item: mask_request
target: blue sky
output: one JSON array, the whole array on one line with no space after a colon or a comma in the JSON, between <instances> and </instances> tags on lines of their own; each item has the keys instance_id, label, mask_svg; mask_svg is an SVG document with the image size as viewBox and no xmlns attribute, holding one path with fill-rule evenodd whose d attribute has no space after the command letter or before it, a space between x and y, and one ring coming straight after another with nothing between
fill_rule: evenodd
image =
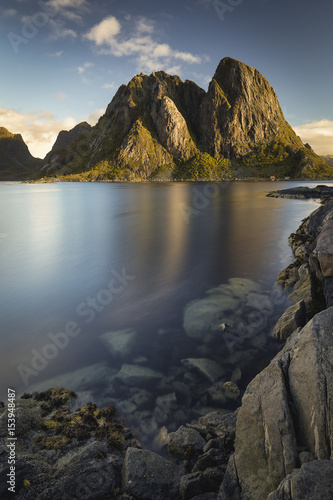
<instances>
[{"instance_id":1,"label":"blue sky","mask_svg":"<svg viewBox=\"0 0 333 500\"><path fill-rule=\"evenodd\" d=\"M148 74L161 69L194 81L206 90L220 60L225 56L234 57L258 69L275 89L286 118L305 142L310 142L319 154L333 154L333 104L332 99L333 67L332 34L333 4L323 0L205 0L164 1L135 0L2 0L0 10L1 43L0 48L0 125L15 133L21 133L33 155L42 157L50 150L60 129L68 129L85 119L93 125L106 108L119 86L141 71Z\"/></svg>"}]
</instances>

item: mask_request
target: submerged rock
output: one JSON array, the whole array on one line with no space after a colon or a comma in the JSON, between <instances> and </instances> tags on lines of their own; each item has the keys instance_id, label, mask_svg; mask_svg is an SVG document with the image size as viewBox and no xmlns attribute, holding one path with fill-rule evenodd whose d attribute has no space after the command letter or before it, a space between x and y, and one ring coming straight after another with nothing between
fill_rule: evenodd
<instances>
[{"instance_id":1,"label":"submerged rock","mask_svg":"<svg viewBox=\"0 0 333 500\"><path fill-rule=\"evenodd\" d=\"M253 281L245 278L231 278L227 283L211 289L206 292L207 297L190 302L185 308L183 326L188 336L194 338L202 338L211 331L219 329L224 330L229 326L220 319L227 314L237 316L242 303L244 307L250 304L246 304L247 296L251 293L259 293L261 290L261 286Z\"/></svg>"},{"instance_id":2,"label":"submerged rock","mask_svg":"<svg viewBox=\"0 0 333 500\"><path fill-rule=\"evenodd\" d=\"M189 369L194 369L204 376L208 380L213 383L217 381L224 375L225 371L223 367L215 361L205 358L189 358L181 360L182 364Z\"/></svg>"},{"instance_id":3,"label":"submerged rock","mask_svg":"<svg viewBox=\"0 0 333 500\"><path fill-rule=\"evenodd\" d=\"M110 332L104 334L100 336L102 341L113 356L117 357L120 356L124 358L129 355L132 351L134 347L137 340L137 335L135 331L131 329L127 329L123 330Z\"/></svg>"},{"instance_id":4,"label":"submerged rock","mask_svg":"<svg viewBox=\"0 0 333 500\"><path fill-rule=\"evenodd\" d=\"M163 378L163 374L144 366L127 364L123 364L119 372L117 373L116 378L126 385L135 386L139 386L147 384L154 382L157 382Z\"/></svg>"}]
</instances>

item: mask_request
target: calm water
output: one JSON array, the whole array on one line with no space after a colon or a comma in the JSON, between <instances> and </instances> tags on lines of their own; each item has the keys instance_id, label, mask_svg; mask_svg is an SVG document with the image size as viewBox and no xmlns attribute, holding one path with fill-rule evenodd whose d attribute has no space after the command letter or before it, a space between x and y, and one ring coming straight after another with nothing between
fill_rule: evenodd
<instances>
[{"instance_id":1,"label":"calm water","mask_svg":"<svg viewBox=\"0 0 333 500\"><path fill-rule=\"evenodd\" d=\"M232 379L242 390L248 379L268 361L272 347L267 340L269 332L280 310L276 304L265 306L265 297L272 302L270 294L277 274L293 260L287 239L305 217L319 205L312 201L282 200L264 197L269 190L290 187L296 183L259 183L183 184L63 184L38 185L0 184L0 260L1 348L0 352L1 398L5 398L8 385L20 392L57 385L68 384L79 392L80 402L91 400L99 404L116 404L128 420L152 437L161 425L173 426L222 404L218 392L224 382ZM249 324L249 315L257 310L260 320L252 319L250 335L245 340L223 339L217 323L224 321L232 326L239 322ZM207 374L182 362L183 358L203 358L222 363L224 374ZM237 403L231 397L224 397L226 409ZM134 374L126 368L118 375L123 364L140 371ZM230 304L216 312L217 301ZM206 313L209 326L200 324ZM243 278L240 282L228 281L233 278Z\"/></svg>"}]
</instances>

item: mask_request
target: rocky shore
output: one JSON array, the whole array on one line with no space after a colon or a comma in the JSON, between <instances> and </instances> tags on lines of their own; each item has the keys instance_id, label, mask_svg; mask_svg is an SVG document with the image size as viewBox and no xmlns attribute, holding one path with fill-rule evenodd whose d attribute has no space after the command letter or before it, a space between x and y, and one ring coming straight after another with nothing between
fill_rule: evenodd
<instances>
[{"instance_id":1,"label":"rocky shore","mask_svg":"<svg viewBox=\"0 0 333 500\"><path fill-rule=\"evenodd\" d=\"M317 185L314 189L306 186L291 188L283 190L272 191L265 196L270 197L279 198L298 199L308 199L312 198L316 199L329 200L333 198L333 188L325 185Z\"/></svg>"},{"instance_id":2,"label":"rocky shore","mask_svg":"<svg viewBox=\"0 0 333 500\"><path fill-rule=\"evenodd\" d=\"M100 409L90 403L75 410L75 393L66 389L54 389L35 394L28 394L16 401L16 498L24 500L68 499L163 500L326 500L333 498L333 365L333 201L329 201L308 217L289 240L295 255L294 262L278 275L278 284L290 292L291 305L272 330L272 335L286 344L269 365L254 378L245 391L240 408L234 412L216 410L173 432L161 428L156 445L157 453L144 449L111 407ZM8 430L7 408L3 403L0 408L0 498L13 498L7 484L9 471L7 442ZM197 336L196 324L188 322L187 327L190 336Z\"/></svg>"}]
</instances>

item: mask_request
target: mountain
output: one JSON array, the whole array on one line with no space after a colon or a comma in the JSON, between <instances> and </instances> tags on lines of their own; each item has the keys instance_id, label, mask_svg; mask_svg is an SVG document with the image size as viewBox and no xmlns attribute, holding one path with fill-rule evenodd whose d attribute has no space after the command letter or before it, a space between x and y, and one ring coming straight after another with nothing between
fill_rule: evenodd
<instances>
[{"instance_id":1,"label":"mountain","mask_svg":"<svg viewBox=\"0 0 333 500\"><path fill-rule=\"evenodd\" d=\"M0 181L23 180L30 176L41 164L42 160L34 158L30 153L28 148L20 134L12 134L5 127L0 127Z\"/></svg>"},{"instance_id":2,"label":"mountain","mask_svg":"<svg viewBox=\"0 0 333 500\"><path fill-rule=\"evenodd\" d=\"M324 156L321 156L322 159L328 163L333 166L333 155L328 155Z\"/></svg>"},{"instance_id":3,"label":"mountain","mask_svg":"<svg viewBox=\"0 0 333 500\"><path fill-rule=\"evenodd\" d=\"M302 143L284 117L274 90L263 76L255 69L239 61L227 57L221 61L206 92L191 81L183 81L177 76L171 76L162 71L146 75L142 73L136 76L126 85L121 86L96 126L88 129L67 146L54 150L48 155L41 171L37 172L35 176L69 176L67 180L138 180L166 178L175 179L219 179L229 177L267 177L271 175L312 178L333 177L333 168Z\"/></svg>"},{"instance_id":4,"label":"mountain","mask_svg":"<svg viewBox=\"0 0 333 500\"><path fill-rule=\"evenodd\" d=\"M90 132L92 127L86 122L82 122L69 131L61 131L58 136L50 152L48 153L43 161L43 166L39 170L39 175L44 176L49 174L49 172L61 172L63 175L66 171L66 165L70 163L72 159L70 146L79 138Z\"/></svg>"}]
</instances>

